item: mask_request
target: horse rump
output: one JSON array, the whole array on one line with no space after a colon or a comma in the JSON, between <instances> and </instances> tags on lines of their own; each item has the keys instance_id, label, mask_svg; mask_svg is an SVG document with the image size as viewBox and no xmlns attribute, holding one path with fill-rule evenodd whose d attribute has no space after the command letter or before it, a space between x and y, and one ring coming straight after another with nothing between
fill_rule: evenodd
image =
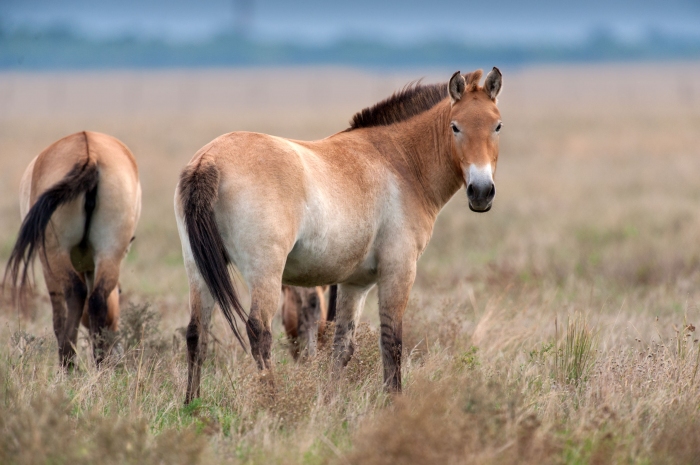
<instances>
[{"instance_id":1,"label":"horse rump","mask_svg":"<svg viewBox=\"0 0 700 465\"><path fill-rule=\"evenodd\" d=\"M95 160L89 158L84 162L76 163L63 179L40 195L28 212L21 225L17 240L12 250L7 264L3 281L3 289L9 276L12 289L12 295L14 303L18 298L22 299L28 284L28 276L30 265L35 257L38 248L44 248L48 223L58 207L76 199L82 193L93 194L86 196L86 216L88 222L95 205L95 195L98 182L99 174Z\"/></svg>"}]
</instances>

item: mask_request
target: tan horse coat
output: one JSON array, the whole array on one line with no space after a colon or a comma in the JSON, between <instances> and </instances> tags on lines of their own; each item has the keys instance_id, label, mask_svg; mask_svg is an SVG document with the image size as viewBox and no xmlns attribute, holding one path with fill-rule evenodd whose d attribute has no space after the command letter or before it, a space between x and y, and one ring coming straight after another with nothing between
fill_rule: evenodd
<instances>
[{"instance_id":1,"label":"tan horse coat","mask_svg":"<svg viewBox=\"0 0 700 465\"><path fill-rule=\"evenodd\" d=\"M282 322L288 339L290 343L290 350L295 360L306 355L312 357L316 355L318 344L326 342L323 338L326 328L326 323L334 318L334 314L329 316L329 306L334 304L333 290L329 290L329 297L327 301L325 294L328 286L318 286L310 288L284 285L282 289L282 303L281 310Z\"/></svg>"},{"instance_id":2,"label":"tan horse coat","mask_svg":"<svg viewBox=\"0 0 700 465\"><path fill-rule=\"evenodd\" d=\"M80 320L88 327L93 337L99 336L104 328L117 330L119 315L119 294L118 283L121 263L133 238L141 207L141 190L136 162L128 148L114 137L94 132L81 132L66 137L54 143L31 161L22 178L20 188L20 209L23 221L18 238L7 266L5 278L9 277L17 296L27 284L29 265L38 252L53 308L54 331L59 344L59 355L64 366L72 363ZM103 340L95 340L95 358L99 362L107 350Z\"/></svg>"},{"instance_id":3,"label":"tan horse coat","mask_svg":"<svg viewBox=\"0 0 700 465\"><path fill-rule=\"evenodd\" d=\"M225 134L200 149L183 172L175 194L175 209L190 288L191 321L188 328L189 378L186 402L199 395L201 365L206 352L208 327L214 302L219 304L237 336L234 315L246 318L228 274L227 265L236 265L250 287L252 302L246 325L252 353L260 369L270 369L271 319L278 307L280 284L311 286L339 283L334 351L338 366L347 364L355 348L354 332L369 289L378 284L384 381L390 390L401 390L402 319L416 271L416 262L429 241L438 212L462 185L466 185L471 210L489 211L496 190L493 181L498 154L498 135L501 125L495 98L501 90L501 74L496 68L488 75L484 87L479 86L480 71L463 76L456 72L448 84L410 87L386 101L356 115L351 128L323 140L306 142L247 132Z\"/></svg>"}]
</instances>

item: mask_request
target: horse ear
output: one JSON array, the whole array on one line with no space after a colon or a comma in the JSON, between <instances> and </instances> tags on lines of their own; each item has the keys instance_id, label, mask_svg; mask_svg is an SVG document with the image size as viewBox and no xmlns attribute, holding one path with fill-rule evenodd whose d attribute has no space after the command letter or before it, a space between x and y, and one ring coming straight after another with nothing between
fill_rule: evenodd
<instances>
[{"instance_id":1,"label":"horse ear","mask_svg":"<svg viewBox=\"0 0 700 465\"><path fill-rule=\"evenodd\" d=\"M462 76L460 71L456 71L452 76L449 82L448 86L449 92L451 99L453 105L461 99L466 87L466 79Z\"/></svg>"},{"instance_id":2,"label":"horse ear","mask_svg":"<svg viewBox=\"0 0 700 465\"><path fill-rule=\"evenodd\" d=\"M484 86L484 90L491 99L495 101L502 88L502 74L498 68L494 67L492 71L487 75Z\"/></svg>"}]
</instances>

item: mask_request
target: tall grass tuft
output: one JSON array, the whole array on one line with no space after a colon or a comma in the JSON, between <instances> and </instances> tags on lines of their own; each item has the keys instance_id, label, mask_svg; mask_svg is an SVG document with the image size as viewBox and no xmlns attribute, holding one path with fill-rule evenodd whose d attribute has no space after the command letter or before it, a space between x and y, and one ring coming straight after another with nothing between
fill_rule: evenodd
<instances>
[{"instance_id":1,"label":"tall grass tuft","mask_svg":"<svg viewBox=\"0 0 700 465\"><path fill-rule=\"evenodd\" d=\"M578 311L574 316L567 317L567 327L565 337L560 341L558 337L558 323L555 318L556 343L557 347L554 362L554 377L558 383L576 385L586 381L595 363L595 357L598 339L598 334L591 329L585 316Z\"/></svg>"},{"instance_id":2,"label":"tall grass tuft","mask_svg":"<svg viewBox=\"0 0 700 465\"><path fill-rule=\"evenodd\" d=\"M163 355L168 352L172 345L160 330L161 315L147 303L139 304L129 303L128 307L123 311L120 320L120 328L118 333L115 337L123 352L123 362L140 364L144 359L162 359Z\"/></svg>"}]
</instances>

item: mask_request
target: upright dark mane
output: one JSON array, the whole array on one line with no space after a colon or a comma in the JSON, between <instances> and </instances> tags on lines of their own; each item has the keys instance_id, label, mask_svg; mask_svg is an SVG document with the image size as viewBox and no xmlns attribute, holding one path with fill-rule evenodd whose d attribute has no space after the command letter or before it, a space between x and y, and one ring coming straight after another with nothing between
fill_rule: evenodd
<instances>
[{"instance_id":1,"label":"upright dark mane","mask_svg":"<svg viewBox=\"0 0 700 465\"><path fill-rule=\"evenodd\" d=\"M446 83L438 84L422 85L419 80L408 84L402 89L386 99L355 114L351 120L349 130L368 127L389 125L406 120L430 109L448 96L448 88Z\"/></svg>"}]
</instances>

